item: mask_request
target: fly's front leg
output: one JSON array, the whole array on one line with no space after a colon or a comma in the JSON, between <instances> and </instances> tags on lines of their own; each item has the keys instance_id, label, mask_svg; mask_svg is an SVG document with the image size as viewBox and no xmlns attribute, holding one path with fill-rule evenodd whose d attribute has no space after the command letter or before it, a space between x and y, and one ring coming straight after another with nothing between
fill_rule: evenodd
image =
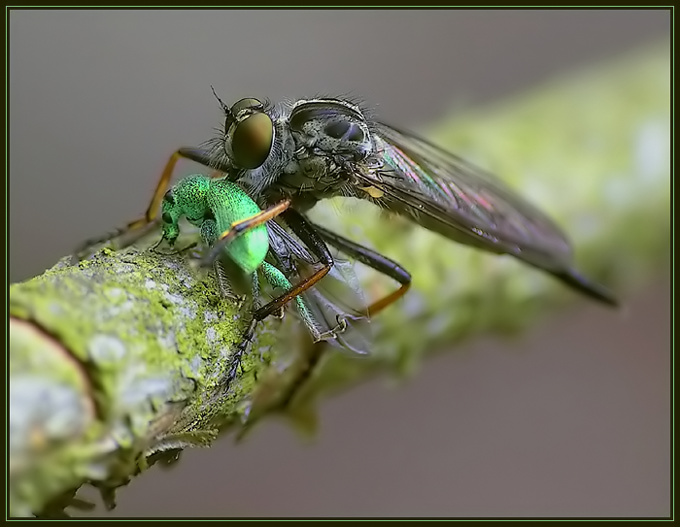
<instances>
[{"instance_id":1,"label":"fly's front leg","mask_svg":"<svg viewBox=\"0 0 680 527\"><path fill-rule=\"evenodd\" d=\"M252 344L254 339L255 331L257 325L260 320L253 316L247 328L244 332L232 358L230 370L225 378L225 384L224 391L226 391L233 380L236 376L238 370L241 368L242 358ZM252 293L254 312L257 308L260 291L257 273L253 273L252 277Z\"/></svg>"},{"instance_id":2,"label":"fly's front leg","mask_svg":"<svg viewBox=\"0 0 680 527\"><path fill-rule=\"evenodd\" d=\"M377 252L345 238L322 227L305 220L308 229L312 230L326 242L343 252L383 274L384 274L401 284L400 288L371 304L368 308L369 316L373 316L393 303L407 292L411 283L411 275L402 266ZM282 397L279 408L284 411L299 391L313 374L316 366L320 360L325 350L324 342L319 342L305 355L307 363L303 364L298 374L291 384L286 394ZM339 328L347 324L343 319L339 319Z\"/></svg>"},{"instance_id":3,"label":"fly's front leg","mask_svg":"<svg viewBox=\"0 0 680 527\"><path fill-rule=\"evenodd\" d=\"M200 149L189 147L182 147L174 152L168 160L158 181L150 202L144 215L122 227L99 237L89 239L76 248L75 254L78 259L84 258L91 254L96 246L116 240L116 248L122 248L135 242L149 232L158 222L158 217L163 197L169 187L176 164L181 159L188 159L207 167L211 165L207 152ZM217 177L230 170L229 166L212 166L215 171L212 176ZM121 240L124 236L126 240Z\"/></svg>"},{"instance_id":4,"label":"fly's front leg","mask_svg":"<svg viewBox=\"0 0 680 527\"><path fill-rule=\"evenodd\" d=\"M114 245L120 245L115 248L121 248L133 243L149 231L151 227L156 225L159 219L157 219L163 197L167 190L177 161L182 157L182 148L172 154L168 160L164 169L158 181L150 202L143 217L133 221L124 226L97 238L92 238L87 240L82 244L76 248L75 254L78 259L82 259L92 252L96 245L112 242L125 236L130 235L125 241Z\"/></svg>"},{"instance_id":5,"label":"fly's front leg","mask_svg":"<svg viewBox=\"0 0 680 527\"><path fill-rule=\"evenodd\" d=\"M231 383L236 377L238 371L241 366L242 358L254 341L255 330L258 322L253 316L247 328L242 335L239 343L231 359L231 363L230 368L223 380L224 387L223 390L226 393Z\"/></svg>"}]
</instances>

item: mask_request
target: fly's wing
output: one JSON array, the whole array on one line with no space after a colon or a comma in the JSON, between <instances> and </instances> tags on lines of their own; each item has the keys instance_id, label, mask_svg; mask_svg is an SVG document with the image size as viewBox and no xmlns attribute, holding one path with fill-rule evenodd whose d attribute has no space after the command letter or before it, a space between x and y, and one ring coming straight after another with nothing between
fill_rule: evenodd
<instances>
[{"instance_id":1,"label":"fly's wing","mask_svg":"<svg viewBox=\"0 0 680 527\"><path fill-rule=\"evenodd\" d=\"M368 191L376 203L387 209L411 218L420 225L456 241L492 252L509 254L531 265L549 272L571 287L593 298L611 305L618 305L611 292L581 275L573 268L571 246L564 233L552 220L494 176L415 135L378 122L371 122L378 158L377 166L355 164L351 175L372 190Z\"/></svg>"},{"instance_id":2,"label":"fly's wing","mask_svg":"<svg viewBox=\"0 0 680 527\"><path fill-rule=\"evenodd\" d=\"M369 186L379 189L383 195L375 200L388 209L410 217L423 226L452 239L493 252L510 254L528 263L552 271L570 267L572 254L569 242L553 221L495 177L415 135L381 123L372 123L382 167L370 170L361 170L354 175Z\"/></svg>"},{"instance_id":3,"label":"fly's wing","mask_svg":"<svg viewBox=\"0 0 680 527\"><path fill-rule=\"evenodd\" d=\"M347 330L338 334L337 339L326 341L330 344L360 354L368 353L372 340L372 327L369 322L367 311L368 303L354 271L351 262L336 257L328 274L313 287L302 294L303 299L322 333L338 326L338 316L347 321ZM281 268L292 283L312 273L316 258L294 237L274 220L267 223L271 251Z\"/></svg>"}]
</instances>

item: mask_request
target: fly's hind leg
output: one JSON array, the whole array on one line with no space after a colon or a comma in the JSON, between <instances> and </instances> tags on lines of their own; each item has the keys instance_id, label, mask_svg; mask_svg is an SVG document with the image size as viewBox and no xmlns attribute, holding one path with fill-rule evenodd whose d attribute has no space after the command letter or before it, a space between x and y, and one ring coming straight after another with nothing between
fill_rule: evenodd
<instances>
[{"instance_id":1,"label":"fly's hind leg","mask_svg":"<svg viewBox=\"0 0 680 527\"><path fill-rule=\"evenodd\" d=\"M375 251L354 242L318 225L312 224L325 241L351 257L400 283L400 288L373 302L368 308L368 316L373 316L401 298L409 290L411 283L411 275L399 264Z\"/></svg>"},{"instance_id":2,"label":"fly's hind leg","mask_svg":"<svg viewBox=\"0 0 680 527\"><path fill-rule=\"evenodd\" d=\"M400 288L373 302L368 308L369 316L373 316L387 307L403 296L409 289L411 282L411 275L399 264L375 251L354 242L322 227L305 220L310 228L314 230L324 241L375 270L395 280L400 284ZM302 365L298 374L291 384L287 392L281 399L278 407L279 411L285 411L301 389L313 374L325 350L326 344L321 341L313 344L311 349L305 355L307 363ZM346 321L338 319L339 327Z\"/></svg>"},{"instance_id":3,"label":"fly's hind leg","mask_svg":"<svg viewBox=\"0 0 680 527\"><path fill-rule=\"evenodd\" d=\"M396 280L400 285L399 289L371 304L368 309L369 315L374 315L393 303L399 298L404 295L410 286L411 275L397 263L371 250L312 223L295 210L289 209L282 214L290 228L320 261L324 266L321 272L333 265L333 259L327 247L326 242L374 269ZM308 338L293 378L275 403L263 411L286 412L307 382L313 375L326 350L331 335L327 335L325 340L315 342ZM337 327L332 330L336 334L345 330L346 320L339 318ZM239 435L240 439L254 423L252 418ZM272 302L259 310L266 310ZM300 293L294 289L295 293Z\"/></svg>"}]
</instances>

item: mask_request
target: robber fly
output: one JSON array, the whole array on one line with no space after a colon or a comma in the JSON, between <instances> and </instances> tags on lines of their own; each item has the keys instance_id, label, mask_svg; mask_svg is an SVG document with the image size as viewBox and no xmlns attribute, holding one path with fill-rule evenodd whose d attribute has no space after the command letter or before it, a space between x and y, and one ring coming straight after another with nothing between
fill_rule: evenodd
<instances>
[{"instance_id":1,"label":"robber fly","mask_svg":"<svg viewBox=\"0 0 680 527\"><path fill-rule=\"evenodd\" d=\"M399 282L401 289L370 307L369 312L374 313L402 296L410 286L410 275L397 264L366 248L310 222L304 215L316 202L330 197L343 196L366 199L383 208L409 218L424 227L455 241L494 253L508 254L534 267L544 270L574 289L604 303L616 305L617 301L609 291L578 273L573 265L572 248L565 234L551 219L495 177L412 133L368 118L362 108L350 101L330 98L308 99L274 105L251 98L242 99L229 108L216 95L225 115L224 125L218 135L199 148L181 148L171 157L162 176L155 198L161 198L177 159L184 157L226 173L263 207L284 201L291 206L281 215L294 233L302 239L324 266L293 290L310 287L326 274L333 263L326 244L330 244ZM153 201L147 212L147 218L156 211Z\"/></svg>"},{"instance_id":2,"label":"robber fly","mask_svg":"<svg viewBox=\"0 0 680 527\"><path fill-rule=\"evenodd\" d=\"M365 111L358 105L346 100L330 98L306 99L272 105L253 98L242 99L229 108L215 93L225 115L223 129L200 148L180 148L169 159L144 217L128 225L127 229L136 229L155 221L177 160L186 158L212 168L239 185L264 209L279 203L284 209L280 216L290 229L315 256L322 266L268 306L273 311L319 281L334 266L328 244L399 282L401 288L368 307L368 314L373 315L402 296L410 286L411 275L395 262L367 248L311 222L304 214L320 200L337 196L365 199L387 210L401 215L452 240L494 253L510 255L532 266L547 272L574 289L604 303L617 306L617 300L608 290L579 274L573 266L572 249L567 237L551 219L495 177L412 133L368 118ZM225 238L216 242L212 252L203 260L205 265L211 264L227 242Z\"/></svg>"}]
</instances>

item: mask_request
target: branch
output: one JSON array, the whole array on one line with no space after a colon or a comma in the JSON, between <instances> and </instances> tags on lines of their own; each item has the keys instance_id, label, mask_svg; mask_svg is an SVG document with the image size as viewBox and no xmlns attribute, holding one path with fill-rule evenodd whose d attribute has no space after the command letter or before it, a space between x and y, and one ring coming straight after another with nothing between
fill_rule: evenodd
<instances>
[{"instance_id":1,"label":"branch","mask_svg":"<svg viewBox=\"0 0 680 527\"><path fill-rule=\"evenodd\" d=\"M186 255L160 255L134 248L117 252L102 250L92 260L73 265L66 258L40 276L10 287L10 513L15 516L59 514L84 482L98 485L108 503L113 504L113 490L157 460L172 461L183 447L209 445L219 432L232 428L240 431L276 408L309 376L286 410L307 431L314 429L313 403L319 395L346 388L374 373L406 374L425 355L444 343L457 342L479 334L517 332L578 297L550 278L507 257L498 257L455 244L399 218L386 218L367 203L356 203L348 215L329 214L332 203L314 210L316 220L399 261L414 274L413 288L404 299L374 320L375 344L369 357L357 357L305 344L306 334L290 315L283 323L272 318L259 326L256 340L235 380L228 387L224 381L231 355L249 321L249 306L236 306L220 299L214 278L187 265ZM554 82L527 95L447 120L433 135L439 143L501 175L522 194L541 205L564 227L574 241L579 270L617 290L623 298L667 270L669 251L670 74L668 44L646 50L618 62ZM375 274L356 268L372 299L392 285L376 281Z\"/></svg>"}]
</instances>

